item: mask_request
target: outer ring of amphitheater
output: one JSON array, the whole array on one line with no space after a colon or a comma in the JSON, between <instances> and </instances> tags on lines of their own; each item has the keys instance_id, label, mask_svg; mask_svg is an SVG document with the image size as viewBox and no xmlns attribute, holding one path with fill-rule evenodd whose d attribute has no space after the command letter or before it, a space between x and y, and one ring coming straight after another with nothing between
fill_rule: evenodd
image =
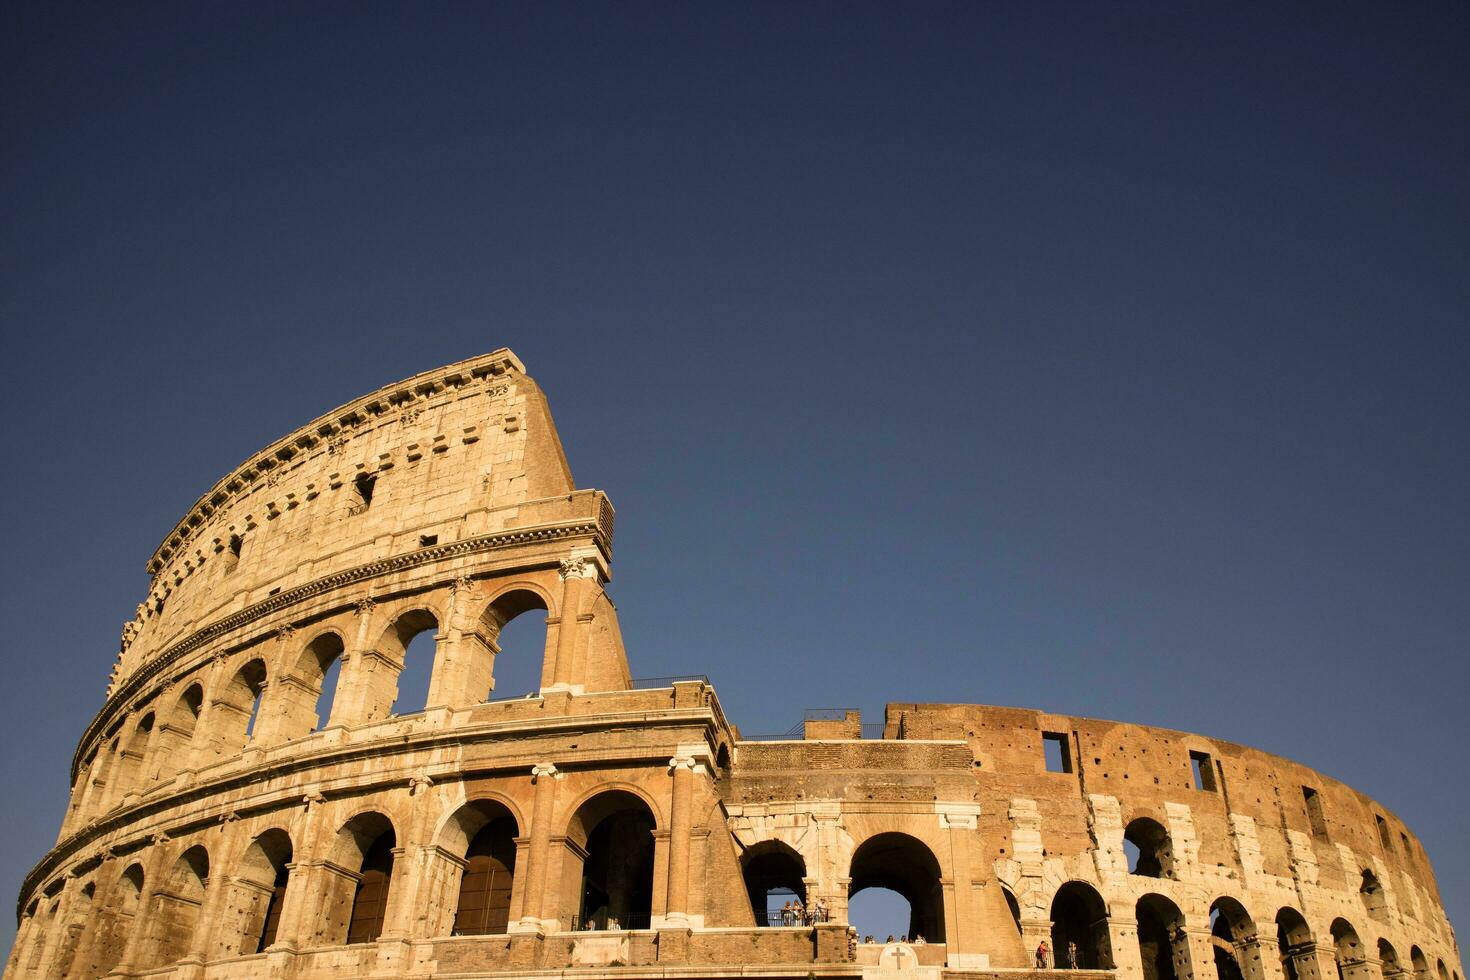
<instances>
[{"instance_id":1,"label":"outer ring of amphitheater","mask_svg":"<svg viewBox=\"0 0 1470 980\"><path fill-rule=\"evenodd\" d=\"M1146 932L1161 915L1167 936L1160 953L1181 980L1224 980L1217 950L1224 943L1245 980L1462 980L1458 950L1421 845L1393 814L1345 785L1283 758L1185 733L989 706L890 705L882 739L864 739L851 718L812 721L799 742L741 738L702 678L641 687L631 681L605 588L610 576L612 509L603 495L568 483L554 495L490 499L484 532L431 543L415 527L358 563L284 578L273 592L254 579L201 626L146 632L75 754L73 800L59 842L25 878L18 905L21 926L5 976L378 976L629 969L697 977L755 965L771 976L852 976L893 966L893 950L854 946L844 919L866 844L914 840L934 858L937 942L908 948L922 969L960 973L1025 966L1039 942L1057 937L1059 895L1095 896L1102 914L1091 922L1106 961L1089 964L1130 980L1152 980L1164 966L1146 961ZM569 877L590 844L580 825L611 797L646 810L653 844L649 921L620 935L576 932L580 884ZM515 859L505 929L488 936L453 936L466 844L489 813L513 819ZM394 406L393 437L428 445L402 418L470 400L444 377L505 382L533 405L540 392L506 351L391 385L331 413L337 418L377 402ZM802 888L831 907L833 922L804 929L754 924L742 858L780 850L802 861ZM486 702L499 625L538 608L549 624L538 696ZM372 943L344 943L366 837L387 825L395 845L380 930ZM403 625L435 629L435 677L426 711L396 717L381 676L401 667ZM261 952L246 948L270 905L270 886L250 864L264 839L289 840L292 851L273 944ZM321 692L300 667L329 636L343 665L332 718L316 719L308 703ZM1127 836L1143 821L1162 830L1167 868L1130 873ZM263 665L253 734L234 744L241 710L230 686L255 662ZM168 714L197 680L205 694L188 733ZM1068 772L1048 772L1043 749L1048 734L1065 738ZM498 422L503 444L509 411L477 396L471 411ZM538 426L559 454L549 415L519 408L516 422ZM94 768L110 742L117 746L110 784ZM181 560L178 546L149 564L157 578ZM146 743L133 751L125 739L151 713ZM323 430L320 419L267 450ZM175 579L187 608L188 574ZM1153 772L1143 789L1122 781ZM177 883L194 875L198 894Z\"/></svg>"}]
</instances>

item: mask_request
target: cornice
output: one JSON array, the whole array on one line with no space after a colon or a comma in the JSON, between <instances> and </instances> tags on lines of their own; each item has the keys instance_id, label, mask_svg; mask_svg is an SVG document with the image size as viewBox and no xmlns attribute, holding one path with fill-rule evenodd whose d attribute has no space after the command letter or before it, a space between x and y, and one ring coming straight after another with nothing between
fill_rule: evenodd
<instances>
[{"instance_id":1,"label":"cornice","mask_svg":"<svg viewBox=\"0 0 1470 980\"><path fill-rule=\"evenodd\" d=\"M347 569L277 593L199 629L169 647L132 673L110 696L81 737L71 763L71 779L74 784L87 748L95 741L117 708L125 705L161 673L211 641L257 619L347 586L447 559L456 558L522 545L591 536L607 561L611 556L611 508L601 493L598 517L498 532L420 549ZM548 557L547 564L555 564L556 558Z\"/></svg>"},{"instance_id":2,"label":"cornice","mask_svg":"<svg viewBox=\"0 0 1470 980\"><path fill-rule=\"evenodd\" d=\"M180 549L238 494L251 489L257 477L267 474L298 456L338 437L345 430L352 430L366 420L394 411L415 400L480 381L489 381L511 372L525 377L524 364L506 347L495 351L422 373L379 388L317 417L249 457L202 495L162 541L149 560L147 570L151 577L161 571Z\"/></svg>"}]
</instances>

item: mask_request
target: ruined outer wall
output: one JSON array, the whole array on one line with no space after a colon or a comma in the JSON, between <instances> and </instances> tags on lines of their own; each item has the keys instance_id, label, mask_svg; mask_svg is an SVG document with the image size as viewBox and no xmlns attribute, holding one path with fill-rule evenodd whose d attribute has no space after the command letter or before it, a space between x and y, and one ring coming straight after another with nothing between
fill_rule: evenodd
<instances>
[{"instance_id":1,"label":"ruined outer wall","mask_svg":"<svg viewBox=\"0 0 1470 980\"><path fill-rule=\"evenodd\" d=\"M856 976L888 954L851 944L845 925L851 889L923 869L905 885L930 903L919 965L959 977L1028 966L1064 885L1083 883L1099 895L1108 969L1119 980L1155 980L1140 951L1139 899L1154 895L1175 905L1176 980L1238 980L1216 972L1210 908L1225 898L1246 915L1233 938L1247 980L1461 980L1460 957L1421 844L1392 813L1349 787L1281 757L1188 733L1004 707L890 704L881 739L864 739L857 712L810 723L804 740L739 741L707 681L682 679L635 691L608 585L614 512L601 492L575 489L543 396L511 352L502 350L398 382L331 412L254 455L203 496L152 556L150 593L128 625L107 700L78 743L71 800L57 844L28 875L18 899L21 924L5 980L113 975L205 980L512 974L580 967L665 969L683 978L765 964L767 976ZM645 808L653 829L648 929L624 936L574 934L592 818L610 797ZM505 935L454 936L455 909L470 838L493 811L514 823L514 867ZM835 923L805 930L758 928L745 883L753 855L795 860L802 889L832 910ZM545 618L540 691L530 698L495 699L499 629L524 614ZM378 941L347 945L348 920L369 840L394 832L392 880ZM412 636L428 632L435 642L427 705L398 705L397 684ZM1158 878L1129 873L1122 839L1134 820L1154 820L1168 837ZM289 864L275 943L257 953L275 874ZM1275 948L1278 910L1300 911L1304 928ZM1070 771L1047 772L1045 735L1066 745ZM902 859L863 868L864 855L897 846ZM1346 946L1333 935L1345 921L1356 939ZM328 670L341 671L327 712ZM1197 788L1190 759L1198 759L1208 784Z\"/></svg>"}]
</instances>

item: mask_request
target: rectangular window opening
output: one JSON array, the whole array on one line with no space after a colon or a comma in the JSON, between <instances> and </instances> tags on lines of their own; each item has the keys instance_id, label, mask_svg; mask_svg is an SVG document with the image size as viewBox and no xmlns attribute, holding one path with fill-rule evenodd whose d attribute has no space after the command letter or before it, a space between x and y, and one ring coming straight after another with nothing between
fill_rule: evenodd
<instances>
[{"instance_id":1,"label":"rectangular window opening","mask_svg":"<svg viewBox=\"0 0 1470 980\"><path fill-rule=\"evenodd\" d=\"M1046 771L1058 773L1071 773L1073 769L1070 753L1069 739L1067 734L1043 732L1043 740L1045 756Z\"/></svg>"},{"instance_id":2,"label":"rectangular window opening","mask_svg":"<svg viewBox=\"0 0 1470 980\"><path fill-rule=\"evenodd\" d=\"M1207 752L1190 751L1190 757L1194 786L1196 790L1201 791L1215 792L1217 788L1212 758Z\"/></svg>"},{"instance_id":3,"label":"rectangular window opening","mask_svg":"<svg viewBox=\"0 0 1470 980\"><path fill-rule=\"evenodd\" d=\"M1302 790L1307 813L1313 835L1320 838L1327 839L1329 835L1322 804L1319 794L1315 789L1307 786L1302 786Z\"/></svg>"},{"instance_id":4,"label":"rectangular window opening","mask_svg":"<svg viewBox=\"0 0 1470 980\"><path fill-rule=\"evenodd\" d=\"M438 535L420 535L419 540L420 547L429 547L437 544L438 539Z\"/></svg>"}]
</instances>

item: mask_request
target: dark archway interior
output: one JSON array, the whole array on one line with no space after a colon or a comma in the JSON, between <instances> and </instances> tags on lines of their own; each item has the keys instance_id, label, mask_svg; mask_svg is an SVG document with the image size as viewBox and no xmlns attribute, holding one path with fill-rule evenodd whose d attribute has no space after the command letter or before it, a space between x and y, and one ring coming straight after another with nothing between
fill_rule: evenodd
<instances>
[{"instance_id":1,"label":"dark archway interior","mask_svg":"<svg viewBox=\"0 0 1470 980\"><path fill-rule=\"evenodd\" d=\"M1150 818L1140 818L1130 822L1125 831L1125 848L1130 860L1129 872L1136 875L1156 878L1169 876L1172 859L1172 854L1168 833L1162 825Z\"/></svg>"},{"instance_id":2,"label":"dark archway interior","mask_svg":"<svg viewBox=\"0 0 1470 980\"><path fill-rule=\"evenodd\" d=\"M781 925L779 916L773 921L769 911L771 892L781 892L782 903L793 896L805 905L807 897L804 881L805 865L800 855L793 849L779 842L767 841L754 846L743 855L742 866L744 880L757 926Z\"/></svg>"},{"instance_id":3,"label":"dark archway interior","mask_svg":"<svg viewBox=\"0 0 1470 980\"><path fill-rule=\"evenodd\" d=\"M453 931L455 935L501 934L508 930L511 889L515 864L517 827L514 819L506 814L485 824L470 841L465 857L467 862L462 877Z\"/></svg>"},{"instance_id":4,"label":"dark archway interior","mask_svg":"<svg viewBox=\"0 0 1470 980\"><path fill-rule=\"evenodd\" d=\"M908 933L910 937L922 936L929 942L944 942L944 913L940 866L933 854L921 841L901 833L891 832L877 835L864 842L853 855L849 900L867 887L890 888L908 901L912 910Z\"/></svg>"},{"instance_id":5,"label":"dark archway interior","mask_svg":"<svg viewBox=\"0 0 1470 980\"><path fill-rule=\"evenodd\" d=\"M651 813L641 799L629 793L614 792L601 795L583 805L576 819L582 828L591 827L586 837L578 927L607 928L613 919L622 930L650 927L653 884L653 834L655 823Z\"/></svg>"},{"instance_id":6,"label":"dark archway interior","mask_svg":"<svg viewBox=\"0 0 1470 980\"><path fill-rule=\"evenodd\" d=\"M1174 943L1183 919L1177 907L1167 899L1157 895L1146 895L1136 904L1137 931L1143 968L1144 980L1178 980L1174 956Z\"/></svg>"},{"instance_id":7,"label":"dark archway interior","mask_svg":"<svg viewBox=\"0 0 1470 980\"><path fill-rule=\"evenodd\" d=\"M1051 947L1054 960L1060 966L1068 966L1069 943L1076 943L1077 969L1111 969L1112 960L1105 903L1095 889L1080 882L1068 882L1058 890L1051 905Z\"/></svg>"},{"instance_id":8,"label":"dark archway interior","mask_svg":"<svg viewBox=\"0 0 1470 980\"><path fill-rule=\"evenodd\" d=\"M396 846L396 838L393 830L389 829L377 837L365 851L360 872L361 878L357 885L349 924L347 944L375 942L382 932L391 882L394 859L393 851Z\"/></svg>"}]
</instances>

